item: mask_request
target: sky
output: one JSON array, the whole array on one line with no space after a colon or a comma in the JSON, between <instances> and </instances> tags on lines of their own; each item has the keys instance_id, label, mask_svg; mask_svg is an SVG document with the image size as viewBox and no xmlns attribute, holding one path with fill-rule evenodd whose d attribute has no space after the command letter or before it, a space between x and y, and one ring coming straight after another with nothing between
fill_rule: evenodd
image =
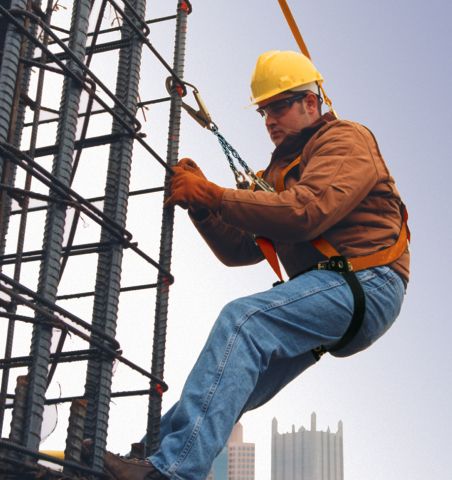
<instances>
[{"instance_id":1,"label":"sky","mask_svg":"<svg viewBox=\"0 0 452 480\"><path fill-rule=\"evenodd\" d=\"M452 72L450 23L452 7L448 0L363 2L358 0L290 1L290 6L314 61L325 79L324 87L340 117L363 123L373 131L408 209L412 241L411 279L401 314L392 328L371 348L353 357L338 359L327 356L284 389L272 401L242 418L245 441L256 443L256 480L270 480L271 418L277 417L280 433L310 425L310 414L316 411L318 429L336 431L338 420L343 420L345 480L450 479L452 378L449 263L448 248L452 239L450 204L452 97L449 86ZM249 79L258 55L270 49L298 49L276 1L216 2L205 0L192 0L193 11L188 20L185 79L197 87L221 132L255 171L266 166L273 148L261 119L249 106ZM220 264L197 234L184 211L176 209L172 271L176 280L170 291L170 301L165 378L171 389L164 395L164 410L177 400L184 381L221 307L232 299L269 288L275 277L266 264L243 268L228 268ZM121 296L117 335L126 356L146 367L150 362L154 293L147 291ZM184 113L182 118L180 156L194 158L210 180L233 189L233 177L215 137ZM108 447L115 452L125 452L144 432L146 425L146 399L115 400L111 409ZM143 249L158 258L161 195L148 199L130 199L128 226ZM143 120L147 140L165 157L167 134L167 112L164 106L149 107ZM140 148L135 146L131 188L161 186L162 171ZM101 194L103 180L92 170L101 172L106 164L98 148L99 155L82 164L74 188L88 196ZM164 75L148 51L143 58L140 92L142 100L164 94ZM88 265L88 259L77 258L77 265L62 279L61 294L73 291L75 285L84 291L94 279L95 270ZM152 280L156 274L126 251L123 268L123 286ZM172 63L174 24L152 26L150 40ZM83 380L65 365L56 376L64 395L79 393ZM145 388L144 382L119 364L114 377L114 389ZM61 407L57 429L42 446L61 450L66 426ZM148 2L147 18L173 13L176 1ZM64 306L89 320L90 300L64 302ZM97 228L86 219L78 236L79 243L98 234ZM112 73L106 56L92 67L106 78ZM30 266L23 276L31 285L37 278ZM92 128L100 130L103 125L94 123ZM189 94L184 101L194 105Z\"/></svg>"}]
</instances>

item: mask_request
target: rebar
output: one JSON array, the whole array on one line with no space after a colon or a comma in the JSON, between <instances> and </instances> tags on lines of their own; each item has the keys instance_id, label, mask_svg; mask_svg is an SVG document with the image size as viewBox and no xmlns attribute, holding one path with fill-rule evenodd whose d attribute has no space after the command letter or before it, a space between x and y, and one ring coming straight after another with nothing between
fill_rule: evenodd
<instances>
[{"instance_id":1,"label":"rebar","mask_svg":"<svg viewBox=\"0 0 452 480\"><path fill-rule=\"evenodd\" d=\"M82 455L82 443L84 438L83 434L84 430L84 420L85 422L87 404L86 400L82 400L78 399L73 401L71 405L68 428L67 432L66 445L64 457L66 461L80 463ZM67 466L62 470L66 474L71 474L76 473L74 470Z\"/></svg>"},{"instance_id":2,"label":"rebar","mask_svg":"<svg viewBox=\"0 0 452 480\"><path fill-rule=\"evenodd\" d=\"M112 373L112 360L101 358L90 358L88 366L85 394L88 399L87 420L85 426L85 436L93 441L92 455L92 468L101 470L103 466L103 456L106 445ZM121 266L123 251L122 245L116 243L108 251L99 253L92 323L110 335L115 336L121 275ZM128 198L133 142L131 138L124 137L121 141L111 145L109 159L104 206L104 214L125 228L127 214ZM136 35L129 22L124 22L121 31L122 38L128 38L130 43L120 49L116 91L116 95L129 111L136 112L140 71L142 42ZM125 15L129 17L133 10L135 22L144 22L145 0L132 0L131 5L126 7ZM123 133L122 124L113 121L112 133ZM110 231L103 229L101 235L101 242L111 241Z\"/></svg>"},{"instance_id":3,"label":"rebar","mask_svg":"<svg viewBox=\"0 0 452 480\"><path fill-rule=\"evenodd\" d=\"M52 332L52 328L38 323L33 330L31 349L31 356L35 357L29 372L29 381L27 419L28 428L25 433L23 441L25 446L35 450L39 448L45 392L47 387L47 373L50 360L50 352ZM68 186L71 178L72 159L76 134L78 107L82 90L81 85L66 77L64 83L60 108L61 114L57 132L57 143L59 150L54 159L52 173L64 186ZM58 289L58 285L61 255L66 214L66 209L55 203L50 203L48 208L43 242L44 258L41 265L37 290L38 294L51 301L55 301ZM92 4L92 0L81 0L73 4L69 47L79 61L84 61L86 40L89 23L89 16ZM73 71L77 76L82 75L78 64L69 60L68 69Z\"/></svg>"},{"instance_id":4,"label":"rebar","mask_svg":"<svg viewBox=\"0 0 452 480\"><path fill-rule=\"evenodd\" d=\"M27 95L30 78L30 68L26 68L24 64L17 64L15 89L7 138L15 147L20 144L25 117L25 105L21 98ZM0 194L0 254L4 253L6 234L8 230L11 209L11 198L1 189ZM13 185L16 173L16 166L0 156L0 176L2 183L6 187ZM3 428L5 400L9 381L9 372L6 368L2 373L0 392L0 434ZM8 323L4 354L6 359L11 358L14 337L15 323L14 318L11 318ZM23 242L25 233L27 200L23 204L23 212L21 219L17 244L17 252L19 257L23 249ZM33 51L31 44L22 40L19 54L26 59L31 58ZM19 261L15 265L14 277L17 281L20 277L21 266ZM18 8L25 4L8 2L8 7ZM36 35L36 27L32 24L29 32L32 36ZM30 177L27 177L26 185L31 182ZM15 312L15 306L11 306L11 312ZM35 7L39 7L41 2L37 2ZM10 28L4 32L12 32ZM15 58L13 64L16 65ZM32 145L34 139L32 135ZM0 262L0 272L2 267ZM4 45L5 49L9 47Z\"/></svg>"},{"instance_id":5,"label":"rebar","mask_svg":"<svg viewBox=\"0 0 452 480\"><path fill-rule=\"evenodd\" d=\"M159 273L155 311L152 364L151 371L158 378L163 378L164 372L166 339L170 280L164 275ZM151 392L148 408L148 420L146 438L146 451L148 455L156 451L160 441L160 423L162 402L159 383L151 382L150 388ZM180 124L182 107L182 100L177 89L173 88L171 94L170 117L167 152L167 164L171 167L177 163L178 157ZM173 70L180 79L183 75L187 24L189 9L186 0L179 0L178 3ZM174 207L164 207L162 217L159 264L163 266L166 271L170 271L171 266L174 213ZM167 171L165 182L164 203L169 195L169 184L170 176Z\"/></svg>"},{"instance_id":6,"label":"rebar","mask_svg":"<svg viewBox=\"0 0 452 480\"><path fill-rule=\"evenodd\" d=\"M0 270L0 323L8 324L4 358L0 359L2 382L0 394L0 433L2 437L5 410L12 417L8 440L0 439L0 476L16 480L28 478L102 478L103 458L107 440L110 399L142 395L149 396L148 416L155 449L161 409L161 396L168 388L163 378L169 286L175 281L170 271L174 209L164 209L158 262L140 248L126 224L129 197L161 192L167 198L171 167L177 162L183 83L186 19L191 10L188 0L175 0L176 14L145 20L146 0L73 0L70 25L54 26L52 18L58 5L54 0L46 0L47 6L43 12L40 0L0 0L0 171ZM122 293L156 288L155 323L151 372L123 356L116 334L119 298ZM51 460L39 452L44 406L72 402L64 460L51 461L64 467L63 474L37 464L38 459ZM169 113L169 126L166 159L162 158L146 139L137 116L139 107L167 102ZM78 192L79 168L88 156L97 168L95 153L104 145L110 146L104 194L88 197ZM139 82L142 53L150 54L162 68L162 86L169 73L175 88L169 97L140 100ZM74 362L86 366L85 388L83 394L56 398L46 398L46 391L64 362L69 368ZM132 152L135 144L140 145L144 154L162 170L159 186L130 190ZM60 292L61 279L71 274L76 255L85 255L84 261L98 260L94 289L71 288L71 292ZM176 41L172 68L149 40L150 24L175 20ZM124 285L120 284L124 249L131 251L156 277L154 282ZM119 362L140 375L147 384L142 390L112 391L113 362ZM93 56L118 50L116 87L114 92L109 87L111 81L97 74ZM59 301L93 297L91 323L60 306ZM19 324L31 333L29 355L13 355L14 327ZM95 223L99 237L87 242L77 239L82 218ZM81 443L85 436L94 440L89 466L80 464ZM108 118L109 132L92 130L90 122L94 115ZM51 91L54 98L61 94L59 107L54 107L46 89L52 79L57 80L58 91ZM42 236L41 248L29 239L37 236L34 221L39 211ZM120 26L106 26L107 5L119 20ZM17 387L13 394L8 392L10 371L16 373ZM69 349L72 336L87 344L83 349ZM54 332L61 334L55 350L51 341ZM37 279L31 286L26 275L31 270ZM71 212L71 225L65 226Z\"/></svg>"}]
</instances>

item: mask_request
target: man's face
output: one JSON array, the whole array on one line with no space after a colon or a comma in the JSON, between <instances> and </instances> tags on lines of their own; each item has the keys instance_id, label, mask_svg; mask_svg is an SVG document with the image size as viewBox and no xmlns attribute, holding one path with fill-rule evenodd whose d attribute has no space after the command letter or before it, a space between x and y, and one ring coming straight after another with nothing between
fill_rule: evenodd
<instances>
[{"instance_id":1,"label":"man's face","mask_svg":"<svg viewBox=\"0 0 452 480\"><path fill-rule=\"evenodd\" d=\"M258 110L264 117L267 130L273 143L277 146L281 144L288 135L296 134L306 127L312 124L319 116L317 109L317 100L315 95L311 94L292 102L292 99L298 95L295 93L280 93L258 104Z\"/></svg>"}]
</instances>

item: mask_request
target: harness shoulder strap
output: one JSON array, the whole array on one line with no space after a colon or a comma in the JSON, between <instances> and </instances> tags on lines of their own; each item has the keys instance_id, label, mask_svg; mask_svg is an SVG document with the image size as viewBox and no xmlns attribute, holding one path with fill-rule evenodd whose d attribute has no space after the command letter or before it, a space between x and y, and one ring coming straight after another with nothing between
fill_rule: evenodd
<instances>
[{"instance_id":1,"label":"harness shoulder strap","mask_svg":"<svg viewBox=\"0 0 452 480\"><path fill-rule=\"evenodd\" d=\"M277 255L276 250L271 240L264 237L259 236L255 236L254 240L257 245L261 251L268 263L273 270L277 276L279 280L276 284L282 283L284 282L282 274L281 269ZM256 172L256 176L262 179L265 170L261 170ZM256 188L256 184L254 183L249 187L253 192Z\"/></svg>"},{"instance_id":2,"label":"harness shoulder strap","mask_svg":"<svg viewBox=\"0 0 452 480\"><path fill-rule=\"evenodd\" d=\"M278 193L282 192L285 188L285 178L287 175L289 171L290 171L301 162L301 155L297 157L285 167L282 169L276 182L275 189Z\"/></svg>"}]
</instances>

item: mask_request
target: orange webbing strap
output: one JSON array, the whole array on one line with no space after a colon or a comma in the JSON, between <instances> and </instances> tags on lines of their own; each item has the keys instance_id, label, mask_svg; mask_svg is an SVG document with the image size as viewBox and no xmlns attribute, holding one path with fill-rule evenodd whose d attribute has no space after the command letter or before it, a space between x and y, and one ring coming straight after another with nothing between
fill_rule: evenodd
<instances>
[{"instance_id":1,"label":"orange webbing strap","mask_svg":"<svg viewBox=\"0 0 452 480\"><path fill-rule=\"evenodd\" d=\"M277 0L280 6L291 31L302 53L311 60L310 54L301 34L295 20L287 3L285 0Z\"/></svg>"},{"instance_id":2,"label":"orange webbing strap","mask_svg":"<svg viewBox=\"0 0 452 480\"><path fill-rule=\"evenodd\" d=\"M278 193L283 191L284 189L285 191L285 178L288 172L297 165L301 162L301 155L299 155L281 171L279 176L276 182L275 189Z\"/></svg>"},{"instance_id":3,"label":"orange webbing strap","mask_svg":"<svg viewBox=\"0 0 452 480\"><path fill-rule=\"evenodd\" d=\"M295 40L299 47L302 53L307 57L312 60L306 44L301 34L296 22L286 1L287 0L278 0L278 2L286 20ZM325 102L329 108L336 118L339 118L337 114L332 105L332 101L327 95L323 87L320 81L319 86Z\"/></svg>"},{"instance_id":4,"label":"orange webbing strap","mask_svg":"<svg viewBox=\"0 0 452 480\"><path fill-rule=\"evenodd\" d=\"M392 246L386 248L365 256L355 257L347 259L352 267L353 271L358 271L374 267L386 265L390 264L397 260L405 251L408 246L410 239L410 232L407 224L408 216L405 206L403 204L402 209L402 224L398 239ZM329 258L333 256L340 256L340 253L326 240L322 237L318 237L310 242L310 243L326 257Z\"/></svg>"},{"instance_id":5,"label":"orange webbing strap","mask_svg":"<svg viewBox=\"0 0 452 480\"><path fill-rule=\"evenodd\" d=\"M279 262L277 255L276 250L271 240L264 237L259 237L255 236L255 241L257 245L260 249L265 258L281 282L283 282L283 279ZM261 170L255 173L258 177L262 177L264 173L264 170ZM253 192L257 185L253 184L249 187Z\"/></svg>"},{"instance_id":6,"label":"orange webbing strap","mask_svg":"<svg viewBox=\"0 0 452 480\"><path fill-rule=\"evenodd\" d=\"M281 282L283 282L283 279L281 271L279 262L275 248L272 242L268 239L264 237L255 237L255 241L258 246L269 264L278 277Z\"/></svg>"}]
</instances>

